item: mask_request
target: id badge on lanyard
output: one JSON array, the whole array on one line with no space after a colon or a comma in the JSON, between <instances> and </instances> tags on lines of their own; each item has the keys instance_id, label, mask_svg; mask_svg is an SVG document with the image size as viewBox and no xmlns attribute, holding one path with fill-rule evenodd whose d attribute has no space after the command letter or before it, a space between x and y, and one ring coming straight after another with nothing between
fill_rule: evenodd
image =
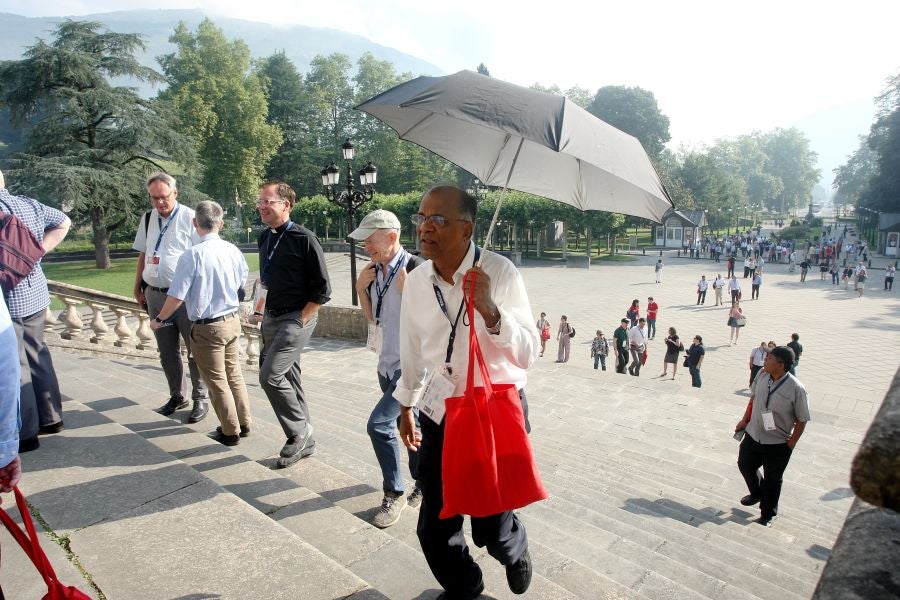
<instances>
[{"instance_id":1,"label":"id badge on lanyard","mask_svg":"<svg viewBox=\"0 0 900 600\"><path fill-rule=\"evenodd\" d=\"M436 367L430 370L426 378L419 404L420 411L426 415L437 424L442 424L446 411L446 399L453 396L457 384L445 367Z\"/></svg>"},{"instance_id":2,"label":"id badge on lanyard","mask_svg":"<svg viewBox=\"0 0 900 600\"><path fill-rule=\"evenodd\" d=\"M383 345L383 327L370 322L368 325L368 332L366 345L368 349L378 355L380 355Z\"/></svg>"}]
</instances>

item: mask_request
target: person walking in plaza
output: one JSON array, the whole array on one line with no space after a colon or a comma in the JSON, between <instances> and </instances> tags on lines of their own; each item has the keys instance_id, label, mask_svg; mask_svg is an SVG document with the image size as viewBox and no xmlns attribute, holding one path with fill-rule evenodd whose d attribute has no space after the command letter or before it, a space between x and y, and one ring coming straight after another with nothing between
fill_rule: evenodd
<instances>
[{"instance_id":1,"label":"person walking in plaza","mask_svg":"<svg viewBox=\"0 0 900 600\"><path fill-rule=\"evenodd\" d=\"M864 294L865 284L867 280L867 270L864 262L860 261L858 265L855 270L855 288L858 294L858 297L860 297Z\"/></svg>"},{"instance_id":2,"label":"person walking in plaza","mask_svg":"<svg viewBox=\"0 0 900 600\"><path fill-rule=\"evenodd\" d=\"M893 265L888 265L886 269L885 279L884 284L884 291L892 291L892 287L896 271L896 267Z\"/></svg>"},{"instance_id":3,"label":"person walking in plaza","mask_svg":"<svg viewBox=\"0 0 900 600\"><path fill-rule=\"evenodd\" d=\"M802 383L788 372L793 364L793 353L789 348L781 346L776 348L767 355L763 373L756 380L751 393L751 397L744 415L734 428L736 432L745 431L738 454L738 468L745 481L749 493L740 500L742 506L760 505L760 516L755 522L769 527L777 515L783 476L796 445L803 433L810 418L807 393Z\"/></svg>"},{"instance_id":4,"label":"person walking in plaza","mask_svg":"<svg viewBox=\"0 0 900 600\"><path fill-rule=\"evenodd\" d=\"M356 288L362 310L369 324L368 347L378 355L377 374L381 395L368 418L367 431L382 474L383 501L370 523L382 529L397 523L405 506L417 507L421 501L421 489L418 480L418 453L407 450L410 476L414 485L408 494L402 471L400 442L397 435L401 406L393 396L401 374L400 363L400 314L402 295L407 275L424 260L407 252L400 243L401 224L397 216L388 210L377 209L365 216L358 226L348 237L362 241L371 260L357 277ZM413 417L418 430L419 424L418 409L413 408Z\"/></svg>"},{"instance_id":5,"label":"person walking in plaza","mask_svg":"<svg viewBox=\"0 0 900 600\"><path fill-rule=\"evenodd\" d=\"M242 330L237 312L240 304L239 294L250 271L243 255L235 245L220 238L218 233L224 224L222 207L213 201L202 201L196 206L193 221L200 242L183 252L177 263L165 302L150 326L156 331L169 326L183 303L192 324L189 336L192 342L194 359L209 392L213 408L220 423L212 438L227 446L235 446L249 434L251 423L249 401L239 355Z\"/></svg>"},{"instance_id":6,"label":"person walking in plaza","mask_svg":"<svg viewBox=\"0 0 900 600\"><path fill-rule=\"evenodd\" d=\"M656 323L659 307L657 303L655 302L653 297L648 297L647 312L647 336L649 340L654 339L656 332Z\"/></svg>"},{"instance_id":7,"label":"person walking in plaza","mask_svg":"<svg viewBox=\"0 0 900 600\"><path fill-rule=\"evenodd\" d=\"M16 337L19 363L21 426L19 430L18 452L27 452L39 448L38 434L54 434L63 430L62 411L62 400L57 376L45 338L46 310L51 301L44 272L39 259L29 274L10 290L2 290ZM14 196L7 191L4 175L0 171L0 210L16 217L33 235L45 253L51 252L66 236L71 226L71 221L63 212L25 196Z\"/></svg>"},{"instance_id":8,"label":"person walking in plaza","mask_svg":"<svg viewBox=\"0 0 900 600\"><path fill-rule=\"evenodd\" d=\"M738 300L733 300L731 310L730 308L727 324L731 329L730 340L730 345L737 345L739 337L740 330L746 323L746 318L744 317L742 309Z\"/></svg>"},{"instance_id":9,"label":"person walking in plaza","mask_svg":"<svg viewBox=\"0 0 900 600\"><path fill-rule=\"evenodd\" d=\"M729 255L727 263L727 271L726 278L730 278L734 275L735 265L735 256L733 255Z\"/></svg>"},{"instance_id":10,"label":"person walking in plaza","mask_svg":"<svg viewBox=\"0 0 900 600\"><path fill-rule=\"evenodd\" d=\"M810 264L810 262L805 258L800 264L801 272L801 276L800 281L805 282Z\"/></svg>"},{"instance_id":11,"label":"person walking in plaza","mask_svg":"<svg viewBox=\"0 0 900 600\"><path fill-rule=\"evenodd\" d=\"M840 270L838 266L836 261L831 263L830 269L830 273L832 280L832 285L837 285L839 281Z\"/></svg>"},{"instance_id":12,"label":"person walking in plaza","mask_svg":"<svg viewBox=\"0 0 900 600\"><path fill-rule=\"evenodd\" d=\"M748 386L752 387L755 378L764 365L765 359L768 353L768 347L765 341L762 341L759 347L754 348L751 352L749 362L750 373Z\"/></svg>"},{"instance_id":13,"label":"person walking in plaza","mask_svg":"<svg viewBox=\"0 0 900 600\"><path fill-rule=\"evenodd\" d=\"M715 306L723 305L723 292L725 285L725 281L720 274L717 274L716 279L712 283L712 287L714 291L715 301Z\"/></svg>"},{"instance_id":14,"label":"person walking in plaza","mask_svg":"<svg viewBox=\"0 0 900 600\"><path fill-rule=\"evenodd\" d=\"M729 289L732 303L741 299L741 289L740 282L736 278L736 277L733 273L728 283Z\"/></svg>"},{"instance_id":15,"label":"person walking in plaza","mask_svg":"<svg viewBox=\"0 0 900 600\"><path fill-rule=\"evenodd\" d=\"M634 299L631 304L631 306L627 309L625 317L629 319L630 325L632 327L636 326L640 317L639 299Z\"/></svg>"},{"instance_id":16,"label":"person walking in plaza","mask_svg":"<svg viewBox=\"0 0 900 600\"><path fill-rule=\"evenodd\" d=\"M655 281L657 284L661 283L661 275L663 267L663 263L661 257L655 265Z\"/></svg>"},{"instance_id":17,"label":"person walking in plaza","mask_svg":"<svg viewBox=\"0 0 900 600\"><path fill-rule=\"evenodd\" d=\"M794 359L790 368L789 371L791 375L796 376L796 369L799 364L800 358L803 352L803 347L799 342L799 335L796 333L791 333L791 341L786 344L786 347L790 348L794 354Z\"/></svg>"},{"instance_id":18,"label":"person walking in plaza","mask_svg":"<svg viewBox=\"0 0 900 600\"><path fill-rule=\"evenodd\" d=\"M288 184L281 182L267 182L260 187L258 208L261 219L266 226L258 238L261 284L265 290L265 309L261 327L263 346L260 356L259 380L287 439L276 462L277 468L284 468L316 452L315 441L308 403L301 384L301 356L317 325L319 307L329 301L331 290L322 248L314 233L290 220L291 210L296 200L296 194Z\"/></svg>"},{"instance_id":19,"label":"person walking in plaza","mask_svg":"<svg viewBox=\"0 0 900 600\"><path fill-rule=\"evenodd\" d=\"M598 368L598 363L602 366L602 370L606 372L606 360L609 350L609 345L608 341L603 334L601 330L597 330L595 338L592 340L591 349L591 356L593 359L593 367L596 371Z\"/></svg>"},{"instance_id":20,"label":"person walking in plaza","mask_svg":"<svg viewBox=\"0 0 900 600\"><path fill-rule=\"evenodd\" d=\"M541 347L539 356L543 357L546 350L546 344L551 336L551 325L549 321L546 317L546 313L542 312L536 323L536 327L538 330Z\"/></svg>"},{"instance_id":21,"label":"person walking in plaza","mask_svg":"<svg viewBox=\"0 0 900 600\"><path fill-rule=\"evenodd\" d=\"M705 275L702 275L697 285L697 305L705 304L705 299L709 284L709 283L706 279Z\"/></svg>"},{"instance_id":22,"label":"person walking in plaza","mask_svg":"<svg viewBox=\"0 0 900 600\"><path fill-rule=\"evenodd\" d=\"M750 274L754 267L753 259L751 255L749 255L745 258L743 268L744 266L744 278L749 278Z\"/></svg>"},{"instance_id":23,"label":"person walking in plaza","mask_svg":"<svg viewBox=\"0 0 900 600\"><path fill-rule=\"evenodd\" d=\"M751 300L759 299L759 293L762 282L762 272L757 270L753 277L751 287L752 287Z\"/></svg>"},{"instance_id":24,"label":"person walking in plaza","mask_svg":"<svg viewBox=\"0 0 900 600\"><path fill-rule=\"evenodd\" d=\"M615 329L614 334L614 347L616 359L616 372L621 374L625 373L627 365L629 361L628 331L629 327L629 319L623 318L620 323L620 326Z\"/></svg>"},{"instance_id":25,"label":"person walking in plaza","mask_svg":"<svg viewBox=\"0 0 900 600\"><path fill-rule=\"evenodd\" d=\"M675 328L671 326L668 330L668 335L665 340L666 348L666 352L664 358L664 370L660 377L666 377L669 363L673 367L672 378L674 381L677 370L677 366L680 354L684 350L684 346L680 341Z\"/></svg>"},{"instance_id":26,"label":"person walking in plaza","mask_svg":"<svg viewBox=\"0 0 900 600\"><path fill-rule=\"evenodd\" d=\"M153 208L145 213L139 222L133 246L139 253L136 268L133 294L138 303L146 308L151 320L156 319L166 300L178 260L184 252L200 240L193 224L194 210L177 202L178 192L176 179L165 173L153 173L147 180L146 187ZM188 423L197 423L207 416L209 394L193 355L190 337L191 323L185 306L181 306L170 317L171 326L155 330L161 365L168 384L169 400L156 411L167 417L189 405L184 396L184 368L180 346L182 341L187 351L188 368L192 389L193 407L187 419Z\"/></svg>"},{"instance_id":27,"label":"person walking in plaza","mask_svg":"<svg viewBox=\"0 0 900 600\"><path fill-rule=\"evenodd\" d=\"M705 356L705 351L701 335L696 335L693 339L692 344L688 349L685 361L690 373L692 381L692 387L698 388L702 388L700 369Z\"/></svg>"},{"instance_id":28,"label":"person walking in plaza","mask_svg":"<svg viewBox=\"0 0 900 600\"><path fill-rule=\"evenodd\" d=\"M561 318L557 333L558 347L558 359L554 362L561 363L569 362L570 354L571 339L573 332L573 327L567 322L567 318L564 314Z\"/></svg>"},{"instance_id":29,"label":"person walking in plaza","mask_svg":"<svg viewBox=\"0 0 900 600\"><path fill-rule=\"evenodd\" d=\"M407 449L420 451L419 474L424 494L416 530L425 559L447 598L474 599L484 590L482 571L470 553L465 540L463 515L440 519L443 502L444 420L442 416L445 397L464 395L470 339L466 327L474 327L493 385L508 384L518 388L528 431L527 404L524 391L528 369L537 357L538 338L533 327L531 308L522 275L508 259L475 246L473 240L476 198L456 186L442 185L431 188L424 195L414 219L423 257L430 260L407 276L402 299L400 335L401 378L394 395L401 407L400 437ZM491 516L471 517L471 539L505 567L507 583L514 594L524 594L532 579L532 565L525 525L512 510ZM455 320L458 307L464 307L464 282L473 277L475 321ZM412 408L417 402L423 406L420 416L422 432L421 441L416 435ZM443 379L442 385L430 385L427 389L447 388L449 393L424 393L426 377Z\"/></svg>"},{"instance_id":30,"label":"person walking in plaza","mask_svg":"<svg viewBox=\"0 0 900 600\"><path fill-rule=\"evenodd\" d=\"M643 356L647 349L647 339L645 330L646 322L644 318L640 318L637 326L631 328L628 333L629 350L631 354L631 362L628 368L629 373L633 376L639 376L641 367L646 360Z\"/></svg>"}]
</instances>

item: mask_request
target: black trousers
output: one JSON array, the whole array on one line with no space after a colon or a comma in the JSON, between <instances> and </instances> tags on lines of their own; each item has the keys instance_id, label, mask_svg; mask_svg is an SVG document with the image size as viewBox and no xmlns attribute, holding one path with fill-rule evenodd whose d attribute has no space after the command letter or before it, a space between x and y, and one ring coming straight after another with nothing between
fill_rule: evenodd
<instances>
[{"instance_id":1,"label":"black trousers","mask_svg":"<svg viewBox=\"0 0 900 600\"><path fill-rule=\"evenodd\" d=\"M422 443L419 449L419 482L422 488L423 496L417 527L419 541L429 567L440 585L447 591L448 596L473 597L482 584L482 571L470 554L465 538L463 516L457 515L447 519L440 519L439 515L443 505L442 462L444 424L437 424L425 415L421 414ZM479 547L487 547L488 553L503 565L514 564L528 548L527 535L523 524L511 510L500 514L484 517L470 517L473 541Z\"/></svg>"},{"instance_id":2,"label":"black trousers","mask_svg":"<svg viewBox=\"0 0 900 600\"><path fill-rule=\"evenodd\" d=\"M624 374L629 360L629 351L625 350L619 349L616 358L616 372Z\"/></svg>"},{"instance_id":3,"label":"black trousers","mask_svg":"<svg viewBox=\"0 0 900 600\"><path fill-rule=\"evenodd\" d=\"M40 427L57 423L62 420L62 412L60 388L50 353L44 339L45 311L41 311L23 318L13 318L12 322L19 344L21 372L21 393L20 406L22 421L20 432L20 439L26 439L36 436Z\"/></svg>"},{"instance_id":4,"label":"black trousers","mask_svg":"<svg viewBox=\"0 0 900 600\"><path fill-rule=\"evenodd\" d=\"M782 477L793 451L786 444L761 444L752 439L749 435L745 435L739 449L738 466L748 488L749 493L761 499L760 508L762 518L769 518L777 515L778 503L782 486ZM758 471L762 467L762 474Z\"/></svg>"},{"instance_id":5,"label":"black trousers","mask_svg":"<svg viewBox=\"0 0 900 600\"><path fill-rule=\"evenodd\" d=\"M698 305L701 304L705 303L705 299L707 290L697 291L697 298L698 296L697 303Z\"/></svg>"}]
</instances>

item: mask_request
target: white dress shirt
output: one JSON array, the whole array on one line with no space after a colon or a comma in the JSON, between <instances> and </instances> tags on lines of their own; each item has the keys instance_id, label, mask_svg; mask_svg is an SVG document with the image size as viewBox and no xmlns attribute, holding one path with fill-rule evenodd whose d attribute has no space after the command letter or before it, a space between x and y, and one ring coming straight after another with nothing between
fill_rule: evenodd
<instances>
[{"instance_id":1,"label":"white dress shirt","mask_svg":"<svg viewBox=\"0 0 900 600\"><path fill-rule=\"evenodd\" d=\"M140 217L132 249L145 253L145 264L142 276L144 281L151 286L162 288L170 287L178 261L184 251L199 242L199 237L194 228L192 222L194 210L177 202L168 218L162 219L155 207L151 212L145 234L144 223L145 216ZM159 258L159 264L153 269L152 260L155 256ZM164 234L160 241L158 233L164 229ZM155 248L159 239L159 249ZM156 275L152 274L155 269Z\"/></svg>"},{"instance_id":2,"label":"white dress shirt","mask_svg":"<svg viewBox=\"0 0 900 600\"><path fill-rule=\"evenodd\" d=\"M438 303L433 285L442 293L450 318L454 320L463 298L462 282L464 274L474 265L475 246L471 242L469 249L453 276L453 285L449 284L436 273L430 259L408 274L402 296L400 327L400 353L402 374L394 394L395 399L405 406L413 406L418 402L428 371L444 366L451 327L450 323ZM482 316L475 310L476 334L492 380L496 384L513 384L520 389L527 383L526 371L537 357L538 338L531 320L532 312L522 276L509 260L489 251L481 250L482 267L491 279L491 296L501 315L500 334L489 334ZM454 396L462 396L465 390L468 359L469 331L464 310L458 322L450 365L456 382ZM475 380L477 386L481 385L480 374L476 367Z\"/></svg>"}]
</instances>

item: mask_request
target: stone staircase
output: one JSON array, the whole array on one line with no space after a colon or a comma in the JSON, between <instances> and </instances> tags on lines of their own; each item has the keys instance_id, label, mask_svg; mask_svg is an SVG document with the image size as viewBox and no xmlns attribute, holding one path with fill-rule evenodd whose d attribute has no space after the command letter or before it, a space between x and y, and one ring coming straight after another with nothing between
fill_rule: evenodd
<instances>
[{"instance_id":1,"label":"stone staircase","mask_svg":"<svg viewBox=\"0 0 900 600\"><path fill-rule=\"evenodd\" d=\"M186 425L151 411L165 400L164 379L157 363L56 353L54 359L67 396L64 433L43 438L41 451L24 455L23 489L54 536L65 538L72 554L106 598L433 598L440 592L423 559L414 530L418 512L408 508L395 526L381 531L367 523L381 500L380 474L364 425L375 395L374 356L358 345L336 340L315 340L302 369L316 431L318 454L286 470L271 469L284 437L252 372L246 372L254 419L251 435L229 449L205 437L217 424L212 413L202 424ZM852 500L845 477L863 425L838 413L817 411L787 471L779 518L772 529L750 523L759 513L736 502L746 491L736 467L737 446L730 433L747 400L743 396L719 397L673 384L540 362L532 371L528 389L535 452L551 499L522 510L536 570L528 598L794 599L810 597ZM485 573L486 598L511 598L501 565L470 544ZM0 578L10 598L41 597L34 581L15 594L3 574L13 557L4 537L4 565Z\"/></svg>"}]
</instances>

